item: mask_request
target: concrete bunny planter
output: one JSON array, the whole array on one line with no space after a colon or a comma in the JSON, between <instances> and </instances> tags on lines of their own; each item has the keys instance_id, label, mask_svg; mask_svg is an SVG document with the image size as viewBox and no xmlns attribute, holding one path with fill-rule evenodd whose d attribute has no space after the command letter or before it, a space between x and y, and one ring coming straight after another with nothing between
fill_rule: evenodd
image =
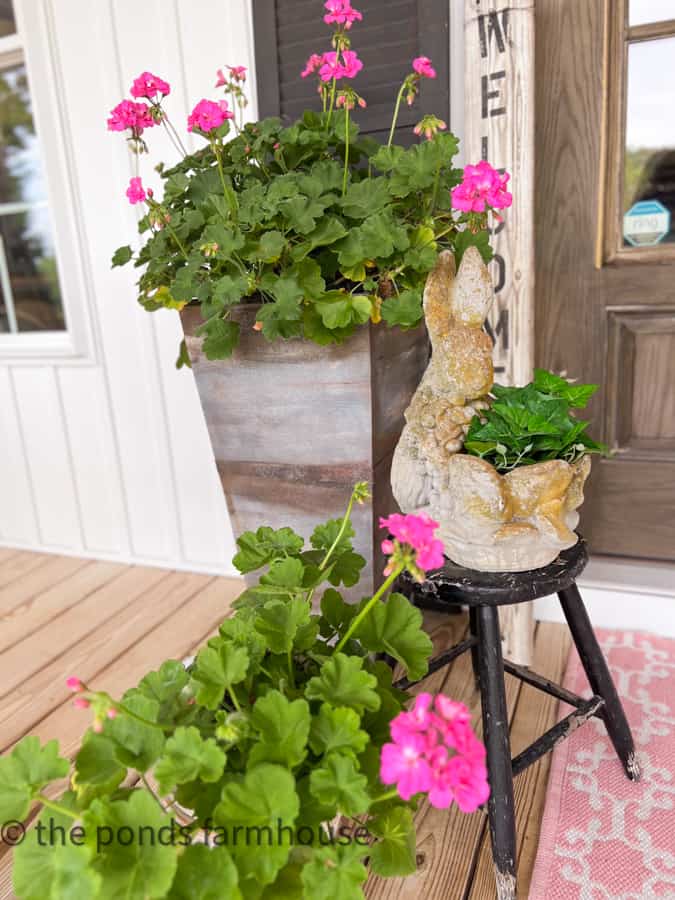
<instances>
[{"instance_id":1,"label":"concrete bunny planter","mask_svg":"<svg viewBox=\"0 0 675 900\"><path fill-rule=\"evenodd\" d=\"M236 535L259 526L261 520L276 528L288 526L308 538L318 515L340 517L345 498L358 480L371 483L374 501L354 509L355 549L368 560L357 598L381 580L384 561L380 551L379 516L392 511L390 472L393 451L404 423L403 415L427 363L430 349L424 325L407 332L381 324L360 328L342 345L321 346L299 338L271 343L253 328L259 306L251 303L234 308L231 315L241 326L241 340L230 359L209 361L202 352L202 340L193 334L202 322L198 307L186 307L180 315L212 446Z\"/></svg>"},{"instance_id":2,"label":"concrete bunny planter","mask_svg":"<svg viewBox=\"0 0 675 900\"><path fill-rule=\"evenodd\" d=\"M518 467L502 475L485 459L461 452L471 418L489 405L488 393L493 383L492 345L482 327L494 294L488 270L475 247L467 249L457 273L453 255L444 251L426 284L424 299L425 316L433 350L432 359L405 415L406 424L394 455L391 478L394 496L404 512L426 512L440 523L439 535L450 558L458 564L484 571L524 571L550 564L562 549L575 545L578 508L583 501L583 487L590 470L590 457L586 455L571 464L560 458Z\"/></svg>"}]
</instances>

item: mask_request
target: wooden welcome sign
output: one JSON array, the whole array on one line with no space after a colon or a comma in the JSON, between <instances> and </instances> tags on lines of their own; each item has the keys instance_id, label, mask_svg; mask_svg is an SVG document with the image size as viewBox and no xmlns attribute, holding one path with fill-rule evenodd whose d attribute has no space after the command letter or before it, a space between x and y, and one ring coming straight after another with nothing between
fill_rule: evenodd
<instances>
[{"instance_id":1,"label":"wooden welcome sign","mask_svg":"<svg viewBox=\"0 0 675 900\"><path fill-rule=\"evenodd\" d=\"M513 206L504 211L504 221L494 227L491 241L496 253L491 266L495 289L495 301L486 327L495 344L494 357L496 380L505 384L525 384L531 380L534 360L534 254L533 231L534 131L534 0L465 0L465 144L467 161L474 163L482 159L511 174L510 189L513 194Z\"/></svg>"}]
</instances>

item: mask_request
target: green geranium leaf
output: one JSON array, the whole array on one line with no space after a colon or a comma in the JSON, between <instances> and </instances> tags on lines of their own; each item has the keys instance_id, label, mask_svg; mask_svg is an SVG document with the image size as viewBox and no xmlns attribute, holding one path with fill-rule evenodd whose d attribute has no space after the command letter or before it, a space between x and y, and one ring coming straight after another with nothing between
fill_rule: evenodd
<instances>
[{"instance_id":1,"label":"green geranium leaf","mask_svg":"<svg viewBox=\"0 0 675 900\"><path fill-rule=\"evenodd\" d=\"M145 695L159 704L158 717L161 722L166 723L173 722L179 715L185 711L186 701L183 693L189 682L189 676L183 663L176 660L167 660L160 666L159 670L148 673L139 683L138 690Z\"/></svg>"},{"instance_id":2,"label":"green geranium leaf","mask_svg":"<svg viewBox=\"0 0 675 900\"><path fill-rule=\"evenodd\" d=\"M354 759L350 756L333 753L324 759L320 766L310 773L310 791L321 804L334 806L341 813L351 816L357 816L367 811L370 801L367 791L367 778L357 770Z\"/></svg>"},{"instance_id":3,"label":"green geranium leaf","mask_svg":"<svg viewBox=\"0 0 675 900\"><path fill-rule=\"evenodd\" d=\"M412 811L406 807L397 806L368 821L368 830L380 839L370 847L370 867L374 873L385 877L404 876L414 873L416 869L415 831Z\"/></svg>"},{"instance_id":4,"label":"green geranium leaf","mask_svg":"<svg viewBox=\"0 0 675 900\"><path fill-rule=\"evenodd\" d=\"M305 888L305 897L315 900L363 900L364 896L362 888L367 876L367 871L360 858L365 855L364 848L354 844L346 846L339 845L315 850L311 861L305 865L302 871L302 881Z\"/></svg>"},{"instance_id":5,"label":"green geranium leaf","mask_svg":"<svg viewBox=\"0 0 675 900\"><path fill-rule=\"evenodd\" d=\"M363 659L356 657L351 657L341 653L336 653L323 665L320 676L315 676L307 683L306 692L307 699L318 699L337 706L344 706L352 708L360 715L366 710L377 710L380 705L380 697L376 690L378 679L363 669Z\"/></svg>"},{"instance_id":6,"label":"green geranium leaf","mask_svg":"<svg viewBox=\"0 0 675 900\"><path fill-rule=\"evenodd\" d=\"M320 624L323 637L330 637L332 632L341 634L355 616L357 611L356 606L345 602L340 593L330 587L323 594L320 606L322 615Z\"/></svg>"},{"instance_id":7,"label":"green geranium leaf","mask_svg":"<svg viewBox=\"0 0 675 900\"><path fill-rule=\"evenodd\" d=\"M51 781L66 777L70 767L69 761L59 756L59 746L57 740L51 740L42 747L37 736L29 736L21 739L9 755L0 757L0 822L24 819L29 811L32 797Z\"/></svg>"},{"instance_id":8,"label":"green geranium leaf","mask_svg":"<svg viewBox=\"0 0 675 900\"><path fill-rule=\"evenodd\" d=\"M249 531L242 534L237 540L239 551L233 559L233 563L239 571L243 574L253 571L271 562L274 558L289 555L294 555L302 551L305 540L288 527L275 530L269 527L261 527L255 532Z\"/></svg>"},{"instance_id":9,"label":"green geranium leaf","mask_svg":"<svg viewBox=\"0 0 675 900\"><path fill-rule=\"evenodd\" d=\"M211 849L204 845L197 844L188 847L180 854L174 880L166 900L226 900L241 900L242 895L238 887L238 872L227 849L221 846Z\"/></svg>"},{"instance_id":10,"label":"green geranium leaf","mask_svg":"<svg viewBox=\"0 0 675 900\"><path fill-rule=\"evenodd\" d=\"M325 294L323 299L316 302L316 308L325 326L330 329L341 328L354 324L362 324L370 318L372 307L370 298L361 294L351 294L344 291L333 291Z\"/></svg>"},{"instance_id":11,"label":"green geranium leaf","mask_svg":"<svg viewBox=\"0 0 675 900\"><path fill-rule=\"evenodd\" d=\"M271 564L268 572L260 578L260 585L270 589L265 593L294 594L303 584L305 569L303 563L295 557L289 557L285 559L277 559Z\"/></svg>"},{"instance_id":12,"label":"green geranium leaf","mask_svg":"<svg viewBox=\"0 0 675 900\"><path fill-rule=\"evenodd\" d=\"M21 844L14 849L13 886L16 896L24 900L89 900L99 896L102 878L90 865L93 855L91 848L80 846L68 839L49 841L48 837L51 828L58 835L61 827L67 836L74 822L70 817L50 810L44 810L37 821L43 825L41 840L39 827L30 828ZM65 805L63 796L59 801Z\"/></svg>"},{"instance_id":13,"label":"green geranium leaf","mask_svg":"<svg viewBox=\"0 0 675 900\"><path fill-rule=\"evenodd\" d=\"M123 266L132 259L133 255L132 249L129 245L125 245L118 248L113 254L111 263L112 267Z\"/></svg>"},{"instance_id":14,"label":"green geranium leaf","mask_svg":"<svg viewBox=\"0 0 675 900\"><path fill-rule=\"evenodd\" d=\"M385 300L382 305L381 310L382 317L389 326L397 325L406 328L414 327L420 322L423 315L421 293L411 290L407 290Z\"/></svg>"},{"instance_id":15,"label":"green geranium leaf","mask_svg":"<svg viewBox=\"0 0 675 900\"><path fill-rule=\"evenodd\" d=\"M341 202L342 209L347 216L354 219L365 219L381 210L391 202L387 179L383 177L376 177L351 184Z\"/></svg>"},{"instance_id":16,"label":"green geranium leaf","mask_svg":"<svg viewBox=\"0 0 675 900\"><path fill-rule=\"evenodd\" d=\"M243 681L248 674L249 656L245 648L234 644L223 639L215 646L209 646L201 650L197 655L192 676L197 688L196 697L197 703L213 710L219 706L223 699L226 690Z\"/></svg>"},{"instance_id":17,"label":"green geranium leaf","mask_svg":"<svg viewBox=\"0 0 675 900\"><path fill-rule=\"evenodd\" d=\"M390 256L396 250L402 251L409 247L409 239L405 228L397 223L392 214L386 211L377 213L367 218L359 227L352 229L347 237L338 245L340 265L350 268L365 260L372 259L383 259Z\"/></svg>"},{"instance_id":18,"label":"green geranium leaf","mask_svg":"<svg viewBox=\"0 0 675 900\"><path fill-rule=\"evenodd\" d=\"M110 793L126 778L127 770L119 761L116 745L113 739L106 735L88 731L85 736L75 761L74 783L79 793L86 791L88 796L104 793Z\"/></svg>"},{"instance_id":19,"label":"green geranium leaf","mask_svg":"<svg viewBox=\"0 0 675 900\"><path fill-rule=\"evenodd\" d=\"M324 323L314 305L310 306L306 306L303 310L303 333L305 338L323 346L342 343L354 333L355 326L354 323L342 328L329 329Z\"/></svg>"},{"instance_id":20,"label":"green geranium leaf","mask_svg":"<svg viewBox=\"0 0 675 900\"><path fill-rule=\"evenodd\" d=\"M167 794L174 790L177 785L187 783L198 779L208 783L218 781L223 773L227 756L212 738L204 739L196 727L179 727L167 740L161 757L155 767L154 773L158 783L160 793Z\"/></svg>"},{"instance_id":21,"label":"green geranium leaf","mask_svg":"<svg viewBox=\"0 0 675 900\"><path fill-rule=\"evenodd\" d=\"M192 368L192 364L191 360L185 339L180 341L179 350L179 354L175 363L175 367L180 370L182 367Z\"/></svg>"},{"instance_id":22,"label":"green geranium leaf","mask_svg":"<svg viewBox=\"0 0 675 900\"><path fill-rule=\"evenodd\" d=\"M346 707L335 707L325 702L321 707L318 715L312 719L309 739L309 743L313 753L318 756L330 754L334 752L344 754L359 754L364 750L369 740L368 734L360 728L360 717L353 709Z\"/></svg>"},{"instance_id":23,"label":"green geranium leaf","mask_svg":"<svg viewBox=\"0 0 675 900\"><path fill-rule=\"evenodd\" d=\"M261 896L260 900L304 900L303 884L301 879L302 863L293 861L293 854L291 854L291 861L281 870L272 884L266 886Z\"/></svg>"},{"instance_id":24,"label":"green geranium leaf","mask_svg":"<svg viewBox=\"0 0 675 900\"><path fill-rule=\"evenodd\" d=\"M421 679L427 672L429 659L433 649L431 640L422 628L423 621L421 612L403 595L394 592L385 602L377 604L359 626L355 634L367 650L374 652L386 652L400 662L406 669L409 678L414 681Z\"/></svg>"},{"instance_id":25,"label":"green geranium leaf","mask_svg":"<svg viewBox=\"0 0 675 900\"><path fill-rule=\"evenodd\" d=\"M350 520L348 521L341 535L340 534L343 524L343 520L335 518L330 520L323 524L317 525L311 536L310 541L312 547L318 550L328 551L333 545L337 541L334 551L338 553L353 549L352 540L356 534Z\"/></svg>"},{"instance_id":26,"label":"green geranium leaf","mask_svg":"<svg viewBox=\"0 0 675 900\"><path fill-rule=\"evenodd\" d=\"M476 246L482 257L484 262L488 262L492 259L493 253L489 243L489 235L487 231L473 232L467 228L462 231L457 232L453 240L453 248L457 265L458 267L466 250L471 246Z\"/></svg>"},{"instance_id":27,"label":"green geranium leaf","mask_svg":"<svg viewBox=\"0 0 675 900\"><path fill-rule=\"evenodd\" d=\"M289 600L273 600L266 603L259 611L255 623L256 630L264 637L271 652L279 654L286 653L291 650L298 631L301 627L310 624L310 615L309 606L304 598L293 598Z\"/></svg>"},{"instance_id":28,"label":"green geranium leaf","mask_svg":"<svg viewBox=\"0 0 675 900\"><path fill-rule=\"evenodd\" d=\"M347 587L351 587L357 584L362 570L366 564L365 558L359 554L349 550L340 554L331 565L328 575L328 579L330 583L336 586L342 584Z\"/></svg>"},{"instance_id":29,"label":"green geranium leaf","mask_svg":"<svg viewBox=\"0 0 675 900\"><path fill-rule=\"evenodd\" d=\"M114 719L106 721L104 733L114 741L116 748L116 755L122 764L143 773L151 767L160 755L164 746L165 738L162 730L142 723L122 713ZM138 688L133 688L123 695L123 705L142 719L155 723L159 722L159 702L148 697Z\"/></svg>"},{"instance_id":30,"label":"green geranium leaf","mask_svg":"<svg viewBox=\"0 0 675 900\"><path fill-rule=\"evenodd\" d=\"M248 288L246 279L240 276L234 277L230 275L225 275L214 282L211 299L208 305L208 314L212 315L240 302L242 298L246 293Z\"/></svg>"},{"instance_id":31,"label":"green geranium leaf","mask_svg":"<svg viewBox=\"0 0 675 900\"><path fill-rule=\"evenodd\" d=\"M198 329L197 334L204 335L202 349L207 359L212 360L229 358L238 344L240 329L239 323L218 318L208 321Z\"/></svg>"},{"instance_id":32,"label":"green geranium leaf","mask_svg":"<svg viewBox=\"0 0 675 900\"><path fill-rule=\"evenodd\" d=\"M272 883L279 871L287 862L293 841L293 830L299 810L299 801L295 788L294 778L286 768L270 764L261 764L250 769L240 781L232 780L224 785L221 801L215 809L214 816L216 823L232 832L233 827L244 829L242 839L229 847L240 874L240 887L246 897L248 883L263 885Z\"/></svg>"},{"instance_id":33,"label":"green geranium leaf","mask_svg":"<svg viewBox=\"0 0 675 900\"><path fill-rule=\"evenodd\" d=\"M163 845L159 840L142 840L141 835L149 830L157 836L161 827L170 828L170 818L162 813L155 801L146 790L134 790L126 800L113 801L96 798L82 816L86 845L97 851L92 866L101 875L106 897L127 900L145 900L164 897L169 890L176 870L177 856L175 847ZM133 839L128 843L127 834L133 834ZM105 834L105 843L99 838Z\"/></svg>"},{"instance_id":34,"label":"green geranium leaf","mask_svg":"<svg viewBox=\"0 0 675 900\"><path fill-rule=\"evenodd\" d=\"M257 258L265 262L274 262L279 259L286 245L286 241L282 233L276 230L272 230L262 234L258 247L254 255Z\"/></svg>"},{"instance_id":35,"label":"green geranium leaf","mask_svg":"<svg viewBox=\"0 0 675 900\"><path fill-rule=\"evenodd\" d=\"M305 258L296 263L291 271L293 276L302 289L304 294L305 299L316 299L321 297L325 292L326 285L325 281L321 275L321 268L315 260Z\"/></svg>"},{"instance_id":36,"label":"green geranium leaf","mask_svg":"<svg viewBox=\"0 0 675 900\"><path fill-rule=\"evenodd\" d=\"M309 704L303 699L289 701L283 694L276 690L272 690L256 701L251 714L251 723L260 735L260 742L254 745L249 757L249 766L263 762L278 763L292 769L299 765L305 758L310 725Z\"/></svg>"}]
</instances>

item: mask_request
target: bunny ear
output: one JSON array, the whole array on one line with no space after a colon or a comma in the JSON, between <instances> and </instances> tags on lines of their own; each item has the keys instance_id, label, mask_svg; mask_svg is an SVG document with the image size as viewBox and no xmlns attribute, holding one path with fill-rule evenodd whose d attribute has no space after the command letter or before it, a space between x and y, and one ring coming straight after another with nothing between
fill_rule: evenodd
<instances>
[{"instance_id":1,"label":"bunny ear","mask_svg":"<svg viewBox=\"0 0 675 900\"><path fill-rule=\"evenodd\" d=\"M465 250L456 278L452 286L450 307L455 320L471 327L481 327L486 318L494 297L494 290L492 279L479 251L474 245Z\"/></svg>"},{"instance_id":2,"label":"bunny ear","mask_svg":"<svg viewBox=\"0 0 675 900\"><path fill-rule=\"evenodd\" d=\"M451 295L455 279L456 267L454 255L450 250L443 250L439 255L436 265L427 278L423 298L423 304L427 328L432 342L443 337L448 331L451 320Z\"/></svg>"}]
</instances>

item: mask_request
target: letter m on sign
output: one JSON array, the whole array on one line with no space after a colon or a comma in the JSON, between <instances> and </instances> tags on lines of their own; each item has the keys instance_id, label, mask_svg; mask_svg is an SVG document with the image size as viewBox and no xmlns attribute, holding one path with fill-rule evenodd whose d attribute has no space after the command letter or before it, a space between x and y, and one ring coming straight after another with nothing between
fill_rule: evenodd
<instances>
[{"instance_id":1,"label":"letter m on sign","mask_svg":"<svg viewBox=\"0 0 675 900\"><path fill-rule=\"evenodd\" d=\"M481 57L485 59L488 55L490 42L494 41L499 53L505 53L508 36L509 8L502 11L491 11L479 16L478 21Z\"/></svg>"}]
</instances>

